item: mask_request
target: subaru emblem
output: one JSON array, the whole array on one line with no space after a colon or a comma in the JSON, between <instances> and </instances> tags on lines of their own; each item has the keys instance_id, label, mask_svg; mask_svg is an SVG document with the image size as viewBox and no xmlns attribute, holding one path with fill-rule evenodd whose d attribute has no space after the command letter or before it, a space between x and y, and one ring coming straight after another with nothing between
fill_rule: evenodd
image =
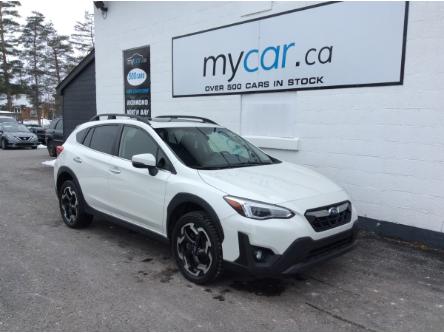
<instances>
[{"instance_id":1,"label":"subaru emblem","mask_svg":"<svg viewBox=\"0 0 444 333\"><path fill-rule=\"evenodd\" d=\"M339 214L338 209L335 207L331 207L328 211L329 215L331 216L335 216Z\"/></svg>"}]
</instances>

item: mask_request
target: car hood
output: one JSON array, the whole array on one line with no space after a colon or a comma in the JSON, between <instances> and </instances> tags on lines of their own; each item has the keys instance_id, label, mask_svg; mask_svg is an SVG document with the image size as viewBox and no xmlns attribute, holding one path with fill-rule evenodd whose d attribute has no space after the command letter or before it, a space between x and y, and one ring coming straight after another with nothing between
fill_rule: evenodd
<instances>
[{"instance_id":1,"label":"car hood","mask_svg":"<svg viewBox=\"0 0 444 333\"><path fill-rule=\"evenodd\" d=\"M277 204L294 200L303 199L314 196L341 191L340 187L325 177L316 172L304 167L289 163L283 162L276 164L217 170L198 170L199 174L204 182L230 195L271 203Z\"/></svg>"},{"instance_id":2,"label":"car hood","mask_svg":"<svg viewBox=\"0 0 444 333\"><path fill-rule=\"evenodd\" d=\"M20 131L16 132L7 132L3 133L6 135L13 136L19 136L28 137L33 135L33 133L29 132Z\"/></svg>"}]
</instances>

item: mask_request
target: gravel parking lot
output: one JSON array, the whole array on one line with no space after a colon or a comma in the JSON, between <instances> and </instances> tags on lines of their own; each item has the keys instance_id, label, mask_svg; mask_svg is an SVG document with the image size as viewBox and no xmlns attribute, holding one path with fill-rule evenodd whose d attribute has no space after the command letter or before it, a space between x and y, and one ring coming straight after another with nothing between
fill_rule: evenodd
<instances>
[{"instance_id":1,"label":"gravel parking lot","mask_svg":"<svg viewBox=\"0 0 444 333\"><path fill-rule=\"evenodd\" d=\"M96 220L89 229L73 230L64 226L59 214L57 199L53 188L52 169L40 163L49 159L46 150L12 150L0 151L0 330L207 330L327 330L365 330L444 330L444 254L367 234L360 235L356 250L291 278L258 280L227 272L217 284L205 287L190 284L178 273L170 256L168 247L143 235L115 226L103 220Z\"/></svg>"}]
</instances>

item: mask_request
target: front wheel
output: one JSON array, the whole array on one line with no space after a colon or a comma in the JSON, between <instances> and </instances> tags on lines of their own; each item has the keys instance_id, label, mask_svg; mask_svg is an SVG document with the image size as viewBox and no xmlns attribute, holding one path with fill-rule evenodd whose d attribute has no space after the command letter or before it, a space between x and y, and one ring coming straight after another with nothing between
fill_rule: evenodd
<instances>
[{"instance_id":1,"label":"front wheel","mask_svg":"<svg viewBox=\"0 0 444 333\"><path fill-rule=\"evenodd\" d=\"M91 222L93 217L85 212L85 208L83 204L83 198L81 197L81 193L74 182L70 180L66 180L62 185L59 194L59 201L60 211L64 222L68 227L75 228L80 228L88 226Z\"/></svg>"},{"instance_id":2,"label":"front wheel","mask_svg":"<svg viewBox=\"0 0 444 333\"><path fill-rule=\"evenodd\" d=\"M181 272L185 278L197 284L205 284L214 281L222 273L223 265L222 244L221 239L211 218L204 211L194 211L184 214L178 221L173 229L172 238L172 251L177 264Z\"/></svg>"},{"instance_id":3,"label":"front wheel","mask_svg":"<svg viewBox=\"0 0 444 333\"><path fill-rule=\"evenodd\" d=\"M1 142L1 148L4 150L8 149L7 148L6 140L4 139L2 139Z\"/></svg>"}]
</instances>

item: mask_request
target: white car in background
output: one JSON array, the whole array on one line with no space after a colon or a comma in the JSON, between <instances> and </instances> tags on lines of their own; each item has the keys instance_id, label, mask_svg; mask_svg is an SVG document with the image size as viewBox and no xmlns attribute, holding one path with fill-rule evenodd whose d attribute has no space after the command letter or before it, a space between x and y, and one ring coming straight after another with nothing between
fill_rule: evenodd
<instances>
[{"instance_id":1,"label":"white car in background","mask_svg":"<svg viewBox=\"0 0 444 333\"><path fill-rule=\"evenodd\" d=\"M103 215L112 220L146 231L170 242L174 257L180 270L188 280L201 284L208 283L220 275L224 267L236 268L258 275L292 274L308 266L344 253L354 245L357 214L344 190L325 177L304 167L277 160L229 130L205 118L184 116L164 116L150 119L118 114L98 115L75 129L63 145L57 148L58 154L54 169L55 184L63 220L71 228L88 226L94 215Z\"/></svg>"}]
</instances>

